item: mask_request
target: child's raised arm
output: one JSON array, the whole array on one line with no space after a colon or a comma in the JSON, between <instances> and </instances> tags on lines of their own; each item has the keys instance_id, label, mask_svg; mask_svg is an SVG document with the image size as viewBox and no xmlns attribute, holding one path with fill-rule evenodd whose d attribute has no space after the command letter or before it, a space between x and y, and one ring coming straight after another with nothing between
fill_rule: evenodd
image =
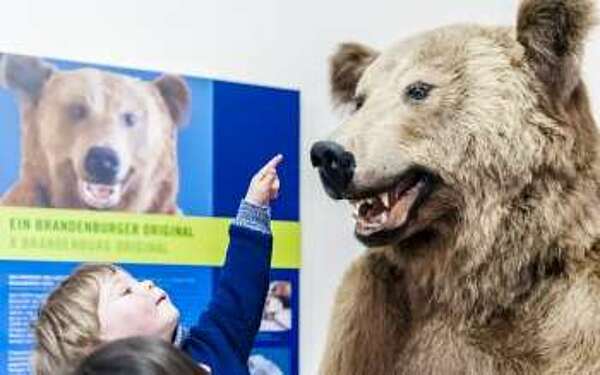
<instances>
[{"instance_id":1,"label":"child's raised arm","mask_svg":"<svg viewBox=\"0 0 600 375\"><path fill-rule=\"evenodd\" d=\"M269 203L278 196L280 184L276 169L282 160L282 155L276 155L255 174L250 183L244 200L241 204L238 214L230 228L230 241L224 266L213 298L208 308L201 316L197 325L193 327L188 338L184 340L182 348L195 358L210 366L215 373L234 373L233 367L247 366L247 361L260 325L269 283L272 246L272 238L270 230L270 220ZM228 357L227 364L222 363Z\"/></svg>"}]
</instances>

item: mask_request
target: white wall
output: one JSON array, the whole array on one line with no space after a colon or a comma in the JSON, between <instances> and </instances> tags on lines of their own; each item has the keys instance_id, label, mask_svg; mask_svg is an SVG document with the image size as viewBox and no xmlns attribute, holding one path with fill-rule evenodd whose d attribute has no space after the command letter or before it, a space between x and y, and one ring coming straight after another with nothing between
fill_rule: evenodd
<instances>
[{"instance_id":1,"label":"white wall","mask_svg":"<svg viewBox=\"0 0 600 375\"><path fill-rule=\"evenodd\" d=\"M188 74L301 89L302 95L302 176L303 266L301 288L301 366L303 375L315 374L319 356L323 349L328 317L334 291L342 272L351 260L360 253L360 247L352 238L352 226L347 208L326 198L308 162L307 151L312 142L328 133L336 125L337 119L330 109L327 91L327 59L337 42L357 39L382 48L397 38L427 28L453 22L512 23L516 7L516 0L437 0L397 1L307 0L294 2L277 0L93 0L83 1L61 0L4 0L0 18L0 51L22 53ZM587 73L594 93L600 94L600 71L594 69L600 59L600 34L597 33L586 60ZM600 102L596 94L594 104L600 110Z\"/></svg>"}]
</instances>

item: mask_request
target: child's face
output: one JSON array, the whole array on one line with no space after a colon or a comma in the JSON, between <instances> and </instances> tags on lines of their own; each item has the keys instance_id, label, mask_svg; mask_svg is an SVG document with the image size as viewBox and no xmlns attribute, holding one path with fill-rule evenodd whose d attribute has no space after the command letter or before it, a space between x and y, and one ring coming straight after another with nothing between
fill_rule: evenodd
<instances>
[{"instance_id":1,"label":"child's face","mask_svg":"<svg viewBox=\"0 0 600 375\"><path fill-rule=\"evenodd\" d=\"M100 280L100 288L98 308L98 313L101 330L101 338L106 341L138 335L155 336L170 340L179 320L179 311L171 302L166 293L149 281L138 281L125 271L120 269L115 273Z\"/></svg>"}]
</instances>

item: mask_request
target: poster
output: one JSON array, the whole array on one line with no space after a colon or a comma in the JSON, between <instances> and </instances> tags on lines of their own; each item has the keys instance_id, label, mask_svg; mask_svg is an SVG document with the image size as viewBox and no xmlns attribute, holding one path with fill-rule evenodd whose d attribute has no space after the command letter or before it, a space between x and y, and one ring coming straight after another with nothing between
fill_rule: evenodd
<instances>
[{"instance_id":1,"label":"poster","mask_svg":"<svg viewBox=\"0 0 600 375\"><path fill-rule=\"evenodd\" d=\"M253 173L276 153L284 154L284 162L279 170L282 186L279 199L272 206L274 241L273 270L263 319L249 365L253 374L298 375L298 350L300 239L299 206L299 93L293 90L27 56L0 54L0 249L0 375L30 374L29 357L33 342L30 326L41 300L81 262L117 262L139 279L151 279L167 291L182 314L182 324L189 327L208 303L219 274L228 239L227 230Z\"/></svg>"}]
</instances>

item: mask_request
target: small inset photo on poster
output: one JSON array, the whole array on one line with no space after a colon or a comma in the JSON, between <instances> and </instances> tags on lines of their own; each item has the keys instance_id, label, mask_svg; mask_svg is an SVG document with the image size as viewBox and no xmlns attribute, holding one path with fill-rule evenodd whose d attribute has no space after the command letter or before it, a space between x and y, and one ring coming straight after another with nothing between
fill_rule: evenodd
<instances>
[{"instance_id":1,"label":"small inset photo on poster","mask_svg":"<svg viewBox=\"0 0 600 375\"><path fill-rule=\"evenodd\" d=\"M265 332L274 332L291 330L292 325L292 311L291 307L292 287L291 283L289 281L281 280L275 280L270 283L269 290L266 300L261 323L260 331Z\"/></svg>"},{"instance_id":2,"label":"small inset photo on poster","mask_svg":"<svg viewBox=\"0 0 600 375\"><path fill-rule=\"evenodd\" d=\"M260 348L254 350L249 359L248 364L250 375L290 375L290 354L287 348Z\"/></svg>"}]
</instances>

